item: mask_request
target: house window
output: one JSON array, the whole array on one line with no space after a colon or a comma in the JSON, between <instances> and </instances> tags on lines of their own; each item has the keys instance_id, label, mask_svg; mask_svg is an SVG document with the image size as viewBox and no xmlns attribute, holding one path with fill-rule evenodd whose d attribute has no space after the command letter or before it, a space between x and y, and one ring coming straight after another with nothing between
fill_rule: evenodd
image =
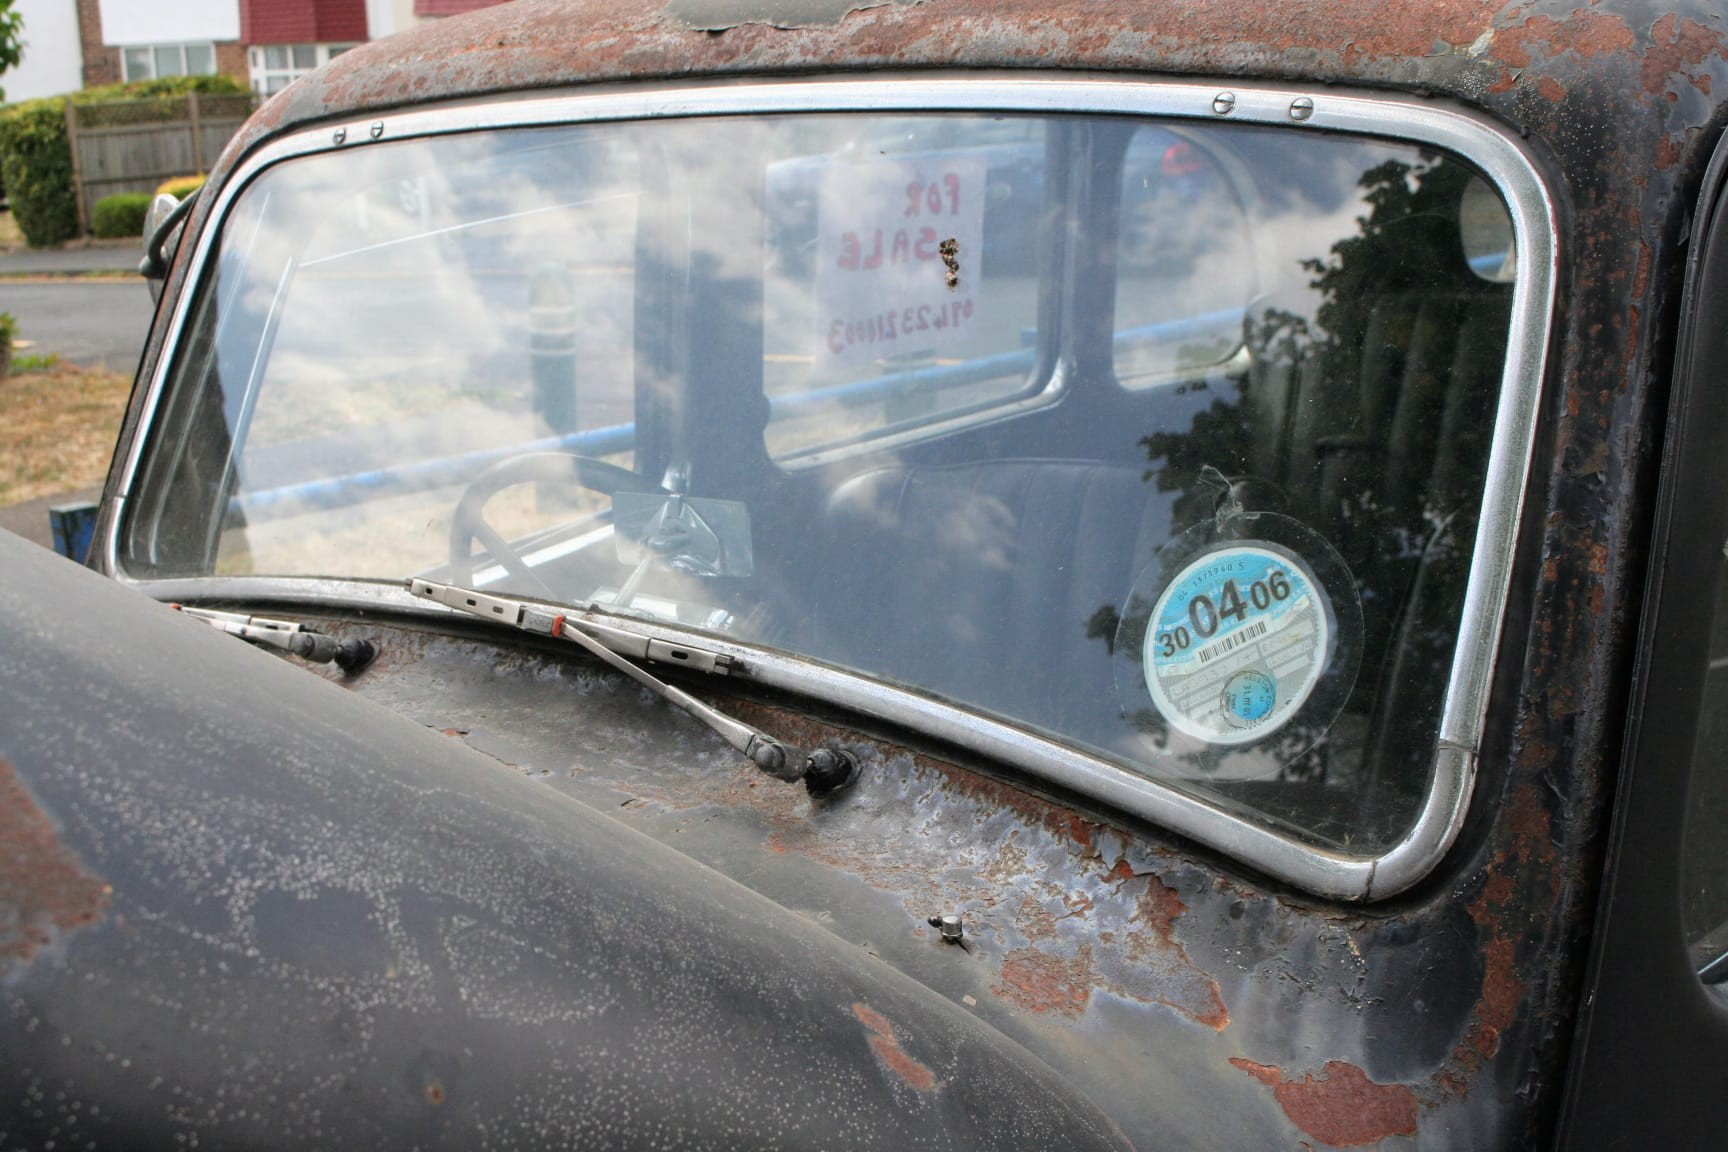
<instances>
[{"instance_id":1,"label":"house window","mask_svg":"<svg viewBox=\"0 0 1728 1152\"><path fill-rule=\"evenodd\" d=\"M355 45L348 43L334 44L305 44L252 46L249 51L249 69L253 91L266 95L272 95Z\"/></svg>"},{"instance_id":2,"label":"house window","mask_svg":"<svg viewBox=\"0 0 1728 1152\"><path fill-rule=\"evenodd\" d=\"M141 45L126 46L122 50L123 80L134 81L181 75L209 75L217 72L214 45L208 42L198 43Z\"/></svg>"}]
</instances>

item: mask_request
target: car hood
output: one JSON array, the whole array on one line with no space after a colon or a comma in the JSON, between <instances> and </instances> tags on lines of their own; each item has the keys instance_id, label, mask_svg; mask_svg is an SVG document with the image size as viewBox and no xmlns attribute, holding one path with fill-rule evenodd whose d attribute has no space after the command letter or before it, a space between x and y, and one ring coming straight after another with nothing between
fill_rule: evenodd
<instances>
[{"instance_id":1,"label":"car hood","mask_svg":"<svg viewBox=\"0 0 1728 1152\"><path fill-rule=\"evenodd\" d=\"M1110 1123L1027 1051L834 935L572 798L538 786L483 754L0 532L0 859L0 1081L12 1086L0 1133L30 1145L61 1135L146 1148L195 1139L219 1146L570 1144L593 1146L1121 1147Z\"/></svg>"}]
</instances>

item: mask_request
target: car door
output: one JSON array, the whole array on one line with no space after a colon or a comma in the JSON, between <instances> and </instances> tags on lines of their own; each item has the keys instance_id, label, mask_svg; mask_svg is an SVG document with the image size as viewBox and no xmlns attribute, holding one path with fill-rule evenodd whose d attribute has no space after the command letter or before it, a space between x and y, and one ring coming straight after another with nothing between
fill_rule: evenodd
<instances>
[{"instance_id":1,"label":"car door","mask_svg":"<svg viewBox=\"0 0 1728 1152\"><path fill-rule=\"evenodd\" d=\"M1707 172L1692 232L1639 654L1589 973L1574 1043L1560 1142L1567 1148L1721 1147L1728 1135L1728 905L1728 387L1728 149L1719 146Z\"/></svg>"}]
</instances>

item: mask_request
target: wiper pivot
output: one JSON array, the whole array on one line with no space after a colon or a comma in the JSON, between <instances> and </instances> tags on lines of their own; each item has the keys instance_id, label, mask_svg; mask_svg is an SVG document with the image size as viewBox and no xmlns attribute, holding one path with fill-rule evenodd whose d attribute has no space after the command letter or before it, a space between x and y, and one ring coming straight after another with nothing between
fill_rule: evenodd
<instances>
[{"instance_id":1,"label":"wiper pivot","mask_svg":"<svg viewBox=\"0 0 1728 1152\"><path fill-rule=\"evenodd\" d=\"M376 646L366 638L342 641L297 622L172 604L171 608L204 622L217 629L260 646L271 647L314 663L333 663L346 674L353 675L368 666L377 655Z\"/></svg>"},{"instance_id":2,"label":"wiper pivot","mask_svg":"<svg viewBox=\"0 0 1728 1152\"><path fill-rule=\"evenodd\" d=\"M823 796L845 787L856 779L860 770L856 757L843 749L827 745L807 754L747 725L653 675L609 646L614 643L636 659L674 662L724 675L732 662L729 656L674 644L611 625L571 621L566 614L547 606L412 577L408 583L410 593L486 619L496 620L527 632L569 640L703 722L766 774L791 784L802 780L812 796ZM590 629L606 637L610 644L590 634Z\"/></svg>"}]
</instances>

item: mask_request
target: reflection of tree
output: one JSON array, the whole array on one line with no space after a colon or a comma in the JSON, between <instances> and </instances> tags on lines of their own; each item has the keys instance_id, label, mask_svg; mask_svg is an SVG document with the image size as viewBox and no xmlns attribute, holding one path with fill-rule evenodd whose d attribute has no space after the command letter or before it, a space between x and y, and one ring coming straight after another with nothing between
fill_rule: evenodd
<instances>
[{"instance_id":1,"label":"reflection of tree","mask_svg":"<svg viewBox=\"0 0 1728 1152\"><path fill-rule=\"evenodd\" d=\"M1362 664L1345 716L1332 733L1372 731L1367 749L1320 749L1286 768L1285 777L1322 780L1346 761L1364 763L1362 808L1287 814L1311 830L1330 823L1338 833L1372 819L1386 833L1403 825L1424 784L1440 698L1449 670L1487 447L1493 396L1504 355L1506 290L1477 279L1465 262L1458 231L1458 206L1471 173L1455 163L1387 161L1365 172L1359 182L1367 208L1356 233L1334 243L1327 258L1302 261L1320 301L1311 318L1271 306L1244 320L1244 342L1253 364L1182 431L1158 431L1139 440L1159 491L1175 491L1173 535L1210 516L1219 493L1201 481L1202 469L1215 468L1231 478L1236 496L1252 509L1282 511L1323 535L1350 566L1363 606ZM1299 792L1284 788L1254 801L1284 803ZM1289 748L1323 734L1291 733Z\"/></svg>"},{"instance_id":2,"label":"reflection of tree","mask_svg":"<svg viewBox=\"0 0 1728 1152\"><path fill-rule=\"evenodd\" d=\"M1115 639L1120 623L1120 614L1114 605L1106 604L1100 606L1086 622L1085 631L1087 639L1099 639L1103 641L1107 652L1113 655L1115 650Z\"/></svg>"}]
</instances>

